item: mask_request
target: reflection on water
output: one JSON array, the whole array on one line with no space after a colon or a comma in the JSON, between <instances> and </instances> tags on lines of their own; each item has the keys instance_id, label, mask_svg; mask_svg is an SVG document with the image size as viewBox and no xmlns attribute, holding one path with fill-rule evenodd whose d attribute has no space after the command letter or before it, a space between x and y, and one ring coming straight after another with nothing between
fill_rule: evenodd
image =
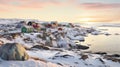
<instances>
[{"instance_id":1,"label":"reflection on water","mask_svg":"<svg viewBox=\"0 0 120 67\"><path fill-rule=\"evenodd\" d=\"M85 38L85 40L84 44L91 44L90 49L88 49L94 52L96 52L101 51L110 53L114 54L118 53L116 54L120 54L120 35L114 35L117 33L119 33L120 34L120 27L99 27L100 30L102 30L102 32L107 32L111 34L113 34L108 36L104 35L87 35L89 36Z\"/></svg>"}]
</instances>

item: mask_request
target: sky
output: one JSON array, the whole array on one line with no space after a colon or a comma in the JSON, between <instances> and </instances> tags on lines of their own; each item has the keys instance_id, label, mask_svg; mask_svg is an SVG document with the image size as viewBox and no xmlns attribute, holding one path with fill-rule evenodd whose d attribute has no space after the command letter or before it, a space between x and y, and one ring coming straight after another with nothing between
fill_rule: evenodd
<instances>
[{"instance_id":1,"label":"sky","mask_svg":"<svg viewBox=\"0 0 120 67\"><path fill-rule=\"evenodd\" d=\"M44 21L50 21L67 22L116 22L120 23L120 0L0 0L0 18L12 18L29 19L36 19Z\"/></svg>"}]
</instances>

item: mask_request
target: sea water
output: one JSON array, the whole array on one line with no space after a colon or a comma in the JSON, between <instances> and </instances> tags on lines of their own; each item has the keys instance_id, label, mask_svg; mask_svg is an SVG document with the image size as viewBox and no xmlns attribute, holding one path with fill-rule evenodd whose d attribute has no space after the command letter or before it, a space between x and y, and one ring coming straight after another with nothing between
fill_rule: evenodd
<instances>
[{"instance_id":1,"label":"sea water","mask_svg":"<svg viewBox=\"0 0 120 67\"><path fill-rule=\"evenodd\" d=\"M85 36L85 41L81 44L89 44L90 48L89 51L96 52L106 52L112 54L120 54L120 26L119 28L120 24L118 23L105 23L107 24L103 23L105 24L101 23L97 24L98 23L92 23L94 24L90 23L91 24L83 24L83 26L90 26L94 27L99 30L102 31L100 32L104 34L94 35L89 34L86 38ZM111 35L106 35L103 33L108 33Z\"/></svg>"}]
</instances>

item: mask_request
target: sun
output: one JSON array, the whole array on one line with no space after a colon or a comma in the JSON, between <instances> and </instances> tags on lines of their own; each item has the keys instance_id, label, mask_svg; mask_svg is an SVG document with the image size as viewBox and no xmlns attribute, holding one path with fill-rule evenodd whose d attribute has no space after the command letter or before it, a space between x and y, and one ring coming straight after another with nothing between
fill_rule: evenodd
<instances>
[{"instance_id":1,"label":"sun","mask_svg":"<svg viewBox=\"0 0 120 67\"><path fill-rule=\"evenodd\" d=\"M81 18L80 21L85 22L89 22L93 19L89 18Z\"/></svg>"}]
</instances>

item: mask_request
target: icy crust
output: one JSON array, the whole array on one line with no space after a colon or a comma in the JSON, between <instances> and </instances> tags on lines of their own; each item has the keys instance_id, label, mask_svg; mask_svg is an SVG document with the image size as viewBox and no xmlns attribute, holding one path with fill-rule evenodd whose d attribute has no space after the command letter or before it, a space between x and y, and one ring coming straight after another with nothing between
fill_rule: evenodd
<instances>
[{"instance_id":1,"label":"icy crust","mask_svg":"<svg viewBox=\"0 0 120 67\"><path fill-rule=\"evenodd\" d=\"M60 65L49 62L46 63L41 61L37 61L32 59L27 60L29 61L8 61L0 60L0 67L63 67L61 66Z\"/></svg>"},{"instance_id":2,"label":"icy crust","mask_svg":"<svg viewBox=\"0 0 120 67\"><path fill-rule=\"evenodd\" d=\"M113 62L109 60L104 59L101 55L87 53L83 53L80 51L74 50L70 51L66 50L60 51L55 50L57 51L46 50L48 51L44 50L36 50L38 51L34 50L36 51L32 50L34 51L27 51L29 55L35 57L42 58L50 62L61 65L63 67L119 67L120 65L120 63L116 62ZM88 59L87 57L84 61L82 57L83 55L87 55L88 57Z\"/></svg>"}]
</instances>

